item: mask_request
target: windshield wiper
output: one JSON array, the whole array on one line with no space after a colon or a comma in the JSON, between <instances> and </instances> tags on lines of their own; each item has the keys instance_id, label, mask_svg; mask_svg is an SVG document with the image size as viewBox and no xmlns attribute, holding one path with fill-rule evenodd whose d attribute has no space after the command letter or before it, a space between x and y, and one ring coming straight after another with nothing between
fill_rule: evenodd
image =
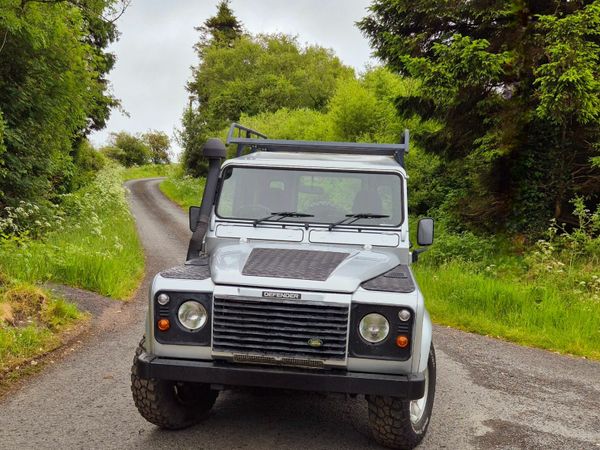
<instances>
[{"instance_id":1,"label":"windshield wiper","mask_svg":"<svg viewBox=\"0 0 600 450\"><path fill-rule=\"evenodd\" d=\"M292 211L290 212L272 212L271 215L258 219L254 220L253 225L255 227L260 223L271 219L277 217L279 217L273 221L279 221L285 218L292 217L315 217L311 214L301 213Z\"/></svg>"},{"instance_id":2,"label":"windshield wiper","mask_svg":"<svg viewBox=\"0 0 600 450\"><path fill-rule=\"evenodd\" d=\"M387 218L390 216L388 215L378 214L366 213L359 213L357 214L348 214L342 219L334 223L329 226L329 231L336 227L340 225L348 225L353 223L361 219L366 219Z\"/></svg>"}]
</instances>

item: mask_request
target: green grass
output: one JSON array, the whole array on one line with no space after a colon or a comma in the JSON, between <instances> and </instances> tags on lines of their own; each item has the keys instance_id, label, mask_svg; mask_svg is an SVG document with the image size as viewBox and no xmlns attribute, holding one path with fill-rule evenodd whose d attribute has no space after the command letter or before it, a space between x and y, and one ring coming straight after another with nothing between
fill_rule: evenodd
<instances>
[{"instance_id":1,"label":"green grass","mask_svg":"<svg viewBox=\"0 0 600 450\"><path fill-rule=\"evenodd\" d=\"M57 282L90 290L119 299L127 299L139 285L144 269L144 258L133 219L129 211L125 190L122 184L122 169L113 164L98 172L94 181L77 192L63 196L61 203L55 207L46 208L44 215L39 215L43 208L35 204L25 203L10 212L0 225L5 231L12 221L26 223L18 232L0 234L0 384L19 377L28 370L12 370L18 367L31 369L28 361L57 348L62 344L65 333L89 316L79 312L75 306L61 299L53 297L34 285L48 281Z\"/></svg>"},{"instance_id":2,"label":"green grass","mask_svg":"<svg viewBox=\"0 0 600 450\"><path fill-rule=\"evenodd\" d=\"M187 211L190 206L199 206L201 202L205 182L204 178L197 178L178 176L170 176L160 184L160 190L171 200Z\"/></svg>"},{"instance_id":3,"label":"green grass","mask_svg":"<svg viewBox=\"0 0 600 450\"><path fill-rule=\"evenodd\" d=\"M75 324L87 316L78 311L76 307L62 299L50 296L46 291L29 284L18 283L2 287L0 293L0 380L11 370L31 359L55 349L61 345L63 332L67 331Z\"/></svg>"},{"instance_id":4,"label":"green grass","mask_svg":"<svg viewBox=\"0 0 600 450\"><path fill-rule=\"evenodd\" d=\"M107 296L123 299L129 297L137 287L143 274L144 264L143 253L125 196L125 191L121 184L120 169L111 167L100 172L93 183L80 191L65 198L61 206L65 211L62 220L59 216L51 225L51 231L44 233L40 239L31 239L24 237L4 239L0 246L0 270L13 279L35 283L52 281L91 290Z\"/></svg>"},{"instance_id":5,"label":"green grass","mask_svg":"<svg viewBox=\"0 0 600 450\"><path fill-rule=\"evenodd\" d=\"M100 225L94 225L95 234L84 225L78 229L55 233L43 241L33 241L15 245L5 245L0 254L0 264L5 272L16 279L32 282L52 281L94 291L104 295L122 299L127 298L138 285L143 273L143 258L133 221L129 216L116 212ZM111 211L103 211L101 215L109 215Z\"/></svg>"},{"instance_id":6,"label":"green grass","mask_svg":"<svg viewBox=\"0 0 600 450\"><path fill-rule=\"evenodd\" d=\"M123 170L122 175L123 181L134 179L146 178L163 177L167 176L175 170L176 170L177 164L146 164L148 165L130 167Z\"/></svg>"},{"instance_id":7,"label":"green grass","mask_svg":"<svg viewBox=\"0 0 600 450\"><path fill-rule=\"evenodd\" d=\"M415 265L415 273L426 300L426 305L436 323L447 325L469 331L501 338L521 344L576 355L600 359L600 303L591 296L582 295L548 279L530 280L519 278L517 273L499 275L480 272L468 263L454 262L439 266Z\"/></svg>"}]
</instances>

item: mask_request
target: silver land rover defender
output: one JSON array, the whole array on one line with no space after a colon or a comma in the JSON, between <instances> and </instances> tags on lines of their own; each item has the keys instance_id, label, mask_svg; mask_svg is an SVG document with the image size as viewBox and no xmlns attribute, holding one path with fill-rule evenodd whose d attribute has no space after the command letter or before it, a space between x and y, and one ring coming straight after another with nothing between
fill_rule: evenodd
<instances>
[{"instance_id":1,"label":"silver land rover defender","mask_svg":"<svg viewBox=\"0 0 600 450\"><path fill-rule=\"evenodd\" d=\"M422 439L428 427L434 399L436 368L431 322L410 265L433 239L433 220L426 218L419 220L417 238L420 249L410 247L404 155L408 150L408 131L400 144L375 144L274 140L241 125L232 124L226 143L236 145L237 157L226 160L226 146L218 139L210 139L202 149L209 165L201 207L190 208L191 239L185 264L156 274L150 290L146 333L135 355L132 371L132 393L142 417L164 429L181 429L204 419L221 390L233 387L258 387L364 395L369 405L369 421L375 440L391 448L414 448Z\"/></svg>"}]
</instances>

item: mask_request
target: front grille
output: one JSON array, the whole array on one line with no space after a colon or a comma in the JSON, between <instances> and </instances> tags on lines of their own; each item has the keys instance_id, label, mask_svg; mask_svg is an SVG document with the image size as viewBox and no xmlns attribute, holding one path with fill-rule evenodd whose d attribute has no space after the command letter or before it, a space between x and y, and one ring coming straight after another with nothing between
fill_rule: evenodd
<instances>
[{"instance_id":1,"label":"front grille","mask_svg":"<svg viewBox=\"0 0 600 450\"><path fill-rule=\"evenodd\" d=\"M322 360L293 358L289 357L278 357L262 355L234 354L233 359L234 362L243 363L263 364L274 365L293 366L313 368L321 368L325 365Z\"/></svg>"},{"instance_id":2,"label":"front grille","mask_svg":"<svg viewBox=\"0 0 600 450\"><path fill-rule=\"evenodd\" d=\"M304 358L320 360L345 360L348 322L348 306L340 305L316 304L304 301L277 300L271 299L215 298L213 318L213 351L234 354L241 361L240 354L276 356L281 364L285 364L286 358Z\"/></svg>"}]
</instances>

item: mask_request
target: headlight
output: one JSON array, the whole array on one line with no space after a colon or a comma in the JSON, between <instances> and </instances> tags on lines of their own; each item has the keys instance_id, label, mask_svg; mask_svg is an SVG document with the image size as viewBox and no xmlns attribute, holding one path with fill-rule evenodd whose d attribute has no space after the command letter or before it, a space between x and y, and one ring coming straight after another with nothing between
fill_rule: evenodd
<instances>
[{"instance_id":1,"label":"headlight","mask_svg":"<svg viewBox=\"0 0 600 450\"><path fill-rule=\"evenodd\" d=\"M370 313L363 317L359 324L359 331L361 336L367 341L371 343L377 343L382 341L389 335L389 323L383 315L376 313Z\"/></svg>"},{"instance_id":2,"label":"headlight","mask_svg":"<svg viewBox=\"0 0 600 450\"><path fill-rule=\"evenodd\" d=\"M203 305L195 301L185 301L179 308L178 313L178 318L181 324L186 328L193 331L201 329L206 324L208 316L207 312Z\"/></svg>"}]
</instances>

